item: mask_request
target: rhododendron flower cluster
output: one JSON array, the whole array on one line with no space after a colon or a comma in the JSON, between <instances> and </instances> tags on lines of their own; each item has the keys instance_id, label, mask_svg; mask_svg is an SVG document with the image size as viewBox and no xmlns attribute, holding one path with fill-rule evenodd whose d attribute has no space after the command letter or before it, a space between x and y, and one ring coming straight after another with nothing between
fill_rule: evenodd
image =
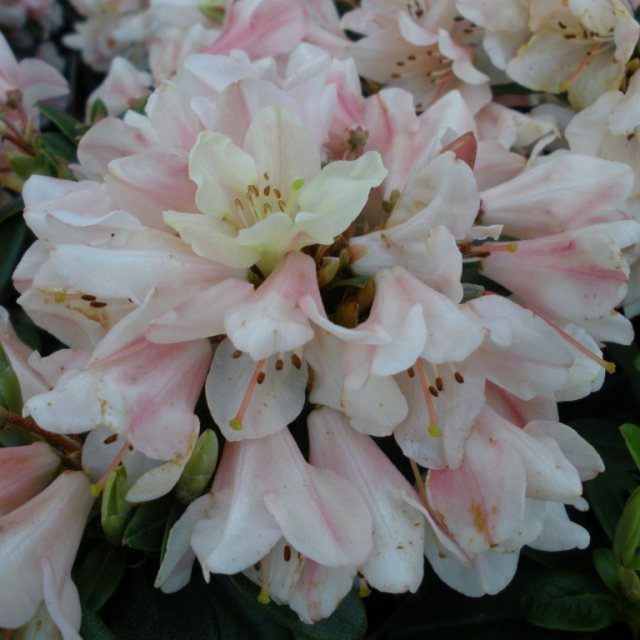
<instances>
[{"instance_id":1,"label":"rhododendron flower cluster","mask_svg":"<svg viewBox=\"0 0 640 640\"><path fill-rule=\"evenodd\" d=\"M88 126L66 175L32 175L23 186L10 161L38 125L34 102L63 95L67 86L58 73L34 59L17 62L3 39L0 45L0 94L6 186L22 193L25 221L35 238L12 274L23 311L64 346L43 357L19 342L3 309L0 342L21 389L21 415L0 414L48 441L0 449L0 628L16 628L29 622L42 602L66 640L79 637L80 608L70 571L91 506L110 483L124 481L122 500L131 506L177 491L189 504L169 532L155 585L169 594L189 583L194 563L205 575L243 573L259 586L259 602L286 603L308 624L331 615L355 583L392 594L418 590L426 561L445 583L469 597L500 592L513 579L522 547L554 552L589 546L589 533L570 518L567 507L586 510L582 484L605 469L597 450L559 419L558 402L580 399L599 389L613 365L602 354L603 342L630 344L639 295L638 148L638 78L630 72L640 28L622 0L363 1L340 18L331 1L247 0L201 3L141 2L72 2L85 19L65 41L108 78L88 99ZM187 493L184 480L212 420L224 444L211 485ZM541 97L495 101L491 86L506 77L536 92L567 93L573 112Z\"/></svg>"}]
</instances>

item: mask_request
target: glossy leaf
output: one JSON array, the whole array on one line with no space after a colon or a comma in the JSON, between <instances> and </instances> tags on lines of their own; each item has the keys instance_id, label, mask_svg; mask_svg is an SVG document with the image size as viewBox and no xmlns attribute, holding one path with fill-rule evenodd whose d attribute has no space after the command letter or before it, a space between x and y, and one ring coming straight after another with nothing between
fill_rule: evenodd
<instances>
[{"instance_id":1,"label":"glossy leaf","mask_svg":"<svg viewBox=\"0 0 640 640\"><path fill-rule=\"evenodd\" d=\"M75 576L75 582L80 595L83 607L94 612L100 610L112 595L118 586L125 570L125 561L122 551L111 545L105 544L99 544L91 549L81 564Z\"/></svg>"},{"instance_id":2,"label":"glossy leaf","mask_svg":"<svg viewBox=\"0 0 640 640\"><path fill-rule=\"evenodd\" d=\"M141 504L136 510L124 531L123 544L142 551L159 553L161 546L167 517L172 504L172 496L164 496L162 498Z\"/></svg>"},{"instance_id":3,"label":"glossy leaf","mask_svg":"<svg viewBox=\"0 0 640 640\"><path fill-rule=\"evenodd\" d=\"M521 604L526 618L532 623L545 628L573 631L594 631L608 627L618 619L619 609L616 599L604 591L599 582L590 576L566 571L568 572L552 572L531 583L521 599Z\"/></svg>"}]
</instances>

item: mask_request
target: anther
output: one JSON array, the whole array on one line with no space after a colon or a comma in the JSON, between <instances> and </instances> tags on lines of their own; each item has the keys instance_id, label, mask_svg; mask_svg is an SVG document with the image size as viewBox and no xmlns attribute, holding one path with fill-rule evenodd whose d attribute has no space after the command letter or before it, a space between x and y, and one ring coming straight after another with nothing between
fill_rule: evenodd
<instances>
[{"instance_id":1,"label":"anther","mask_svg":"<svg viewBox=\"0 0 640 640\"><path fill-rule=\"evenodd\" d=\"M462 384L464 383L464 378L460 372L456 371L454 374L454 378L457 383Z\"/></svg>"},{"instance_id":2,"label":"anther","mask_svg":"<svg viewBox=\"0 0 640 640\"><path fill-rule=\"evenodd\" d=\"M263 383L266 377L266 375L264 371L261 371L258 375L256 379L256 383L260 385L261 384Z\"/></svg>"},{"instance_id":3,"label":"anther","mask_svg":"<svg viewBox=\"0 0 640 640\"><path fill-rule=\"evenodd\" d=\"M289 545L285 545L283 549L283 557L285 562L289 562L291 558L292 553L291 552L291 548Z\"/></svg>"},{"instance_id":4,"label":"anther","mask_svg":"<svg viewBox=\"0 0 640 640\"><path fill-rule=\"evenodd\" d=\"M442 391L444 388L444 384L442 379L439 375L435 380L436 387L438 391Z\"/></svg>"},{"instance_id":5,"label":"anther","mask_svg":"<svg viewBox=\"0 0 640 640\"><path fill-rule=\"evenodd\" d=\"M414 378L415 376L415 371L412 366L411 368L407 369L407 373L410 378Z\"/></svg>"},{"instance_id":6,"label":"anther","mask_svg":"<svg viewBox=\"0 0 640 640\"><path fill-rule=\"evenodd\" d=\"M96 308L102 308L107 306L107 303L94 300L89 303L91 307Z\"/></svg>"},{"instance_id":7,"label":"anther","mask_svg":"<svg viewBox=\"0 0 640 640\"><path fill-rule=\"evenodd\" d=\"M264 186L263 193L265 196L269 196L271 189L270 185Z\"/></svg>"},{"instance_id":8,"label":"anther","mask_svg":"<svg viewBox=\"0 0 640 640\"><path fill-rule=\"evenodd\" d=\"M274 193L274 194L277 199L281 199L282 198L282 194L279 189L275 188L273 189Z\"/></svg>"},{"instance_id":9,"label":"anther","mask_svg":"<svg viewBox=\"0 0 640 640\"><path fill-rule=\"evenodd\" d=\"M243 352L239 350L235 350L232 355L232 358L235 359L239 359L243 354Z\"/></svg>"},{"instance_id":10,"label":"anther","mask_svg":"<svg viewBox=\"0 0 640 640\"><path fill-rule=\"evenodd\" d=\"M280 357L278 357L275 363L275 368L277 371L281 371L283 369L284 363L282 358Z\"/></svg>"},{"instance_id":11,"label":"anther","mask_svg":"<svg viewBox=\"0 0 640 640\"><path fill-rule=\"evenodd\" d=\"M112 443L116 441L118 439L118 435L117 434L113 434L104 439L103 444L107 445Z\"/></svg>"},{"instance_id":12,"label":"anther","mask_svg":"<svg viewBox=\"0 0 640 640\"><path fill-rule=\"evenodd\" d=\"M81 299L85 301L91 302L96 300L96 296L88 294L85 294L81 296Z\"/></svg>"},{"instance_id":13,"label":"anther","mask_svg":"<svg viewBox=\"0 0 640 640\"><path fill-rule=\"evenodd\" d=\"M430 385L428 389L429 389L430 394L434 397L438 397L438 390L432 385Z\"/></svg>"},{"instance_id":14,"label":"anther","mask_svg":"<svg viewBox=\"0 0 640 640\"><path fill-rule=\"evenodd\" d=\"M293 365L297 370L301 369L302 364L302 360L298 354L294 353L291 357L291 361Z\"/></svg>"},{"instance_id":15,"label":"anther","mask_svg":"<svg viewBox=\"0 0 640 640\"><path fill-rule=\"evenodd\" d=\"M281 199L279 199L277 203L278 205L278 207L281 212L285 212L286 208L286 203Z\"/></svg>"}]
</instances>

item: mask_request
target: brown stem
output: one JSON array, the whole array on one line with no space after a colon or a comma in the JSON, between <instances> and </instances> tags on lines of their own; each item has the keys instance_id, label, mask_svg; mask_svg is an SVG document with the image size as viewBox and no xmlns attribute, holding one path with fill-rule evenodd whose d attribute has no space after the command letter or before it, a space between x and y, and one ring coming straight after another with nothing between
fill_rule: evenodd
<instances>
[{"instance_id":1,"label":"brown stem","mask_svg":"<svg viewBox=\"0 0 640 640\"><path fill-rule=\"evenodd\" d=\"M50 442L64 450L71 453L74 453L82 449L80 444L62 435L49 432L41 428L30 418L24 418L3 408L0 408L0 417L13 424L24 428L36 434L41 436Z\"/></svg>"}]
</instances>

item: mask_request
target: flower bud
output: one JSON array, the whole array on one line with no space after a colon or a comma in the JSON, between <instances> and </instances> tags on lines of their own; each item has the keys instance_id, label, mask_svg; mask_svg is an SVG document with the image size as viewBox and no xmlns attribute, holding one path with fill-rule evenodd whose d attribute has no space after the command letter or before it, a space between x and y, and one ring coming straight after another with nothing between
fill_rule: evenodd
<instances>
[{"instance_id":1,"label":"flower bud","mask_svg":"<svg viewBox=\"0 0 640 640\"><path fill-rule=\"evenodd\" d=\"M125 466L120 466L110 474L105 484L102 498L101 511L101 522L102 528L108 540L114 544L121 544L124 531L126 527L131 509L131 504L125 499L128 489L127 474Z\"/></svg>"},{"instance_id":2,"label":"flower bud","mask_svg":"<svg viewBox=\"0 0 640 640\"><path fill-rule=\"evenodd\" d=\"M181 503L190 503L201 494L211 479L217 463L219 448L217 437L213 430L207 429L199 436L192 454L184 469L182 474L176 486L176 496Z\"/></svg>"},{"instance_id":3,"label":"flower bud","mask_svg":"<svg viewBox=\"0 0 640 640\"><path fill-rule=\"evenodd\" d=\"M21 414L22 408L22 399L20 387L18 379L11 365L8 356L0 344L0 407L17 414ZM3 426L4 421L0 416L0 426Z\"/></svg>"}]
</instances>

